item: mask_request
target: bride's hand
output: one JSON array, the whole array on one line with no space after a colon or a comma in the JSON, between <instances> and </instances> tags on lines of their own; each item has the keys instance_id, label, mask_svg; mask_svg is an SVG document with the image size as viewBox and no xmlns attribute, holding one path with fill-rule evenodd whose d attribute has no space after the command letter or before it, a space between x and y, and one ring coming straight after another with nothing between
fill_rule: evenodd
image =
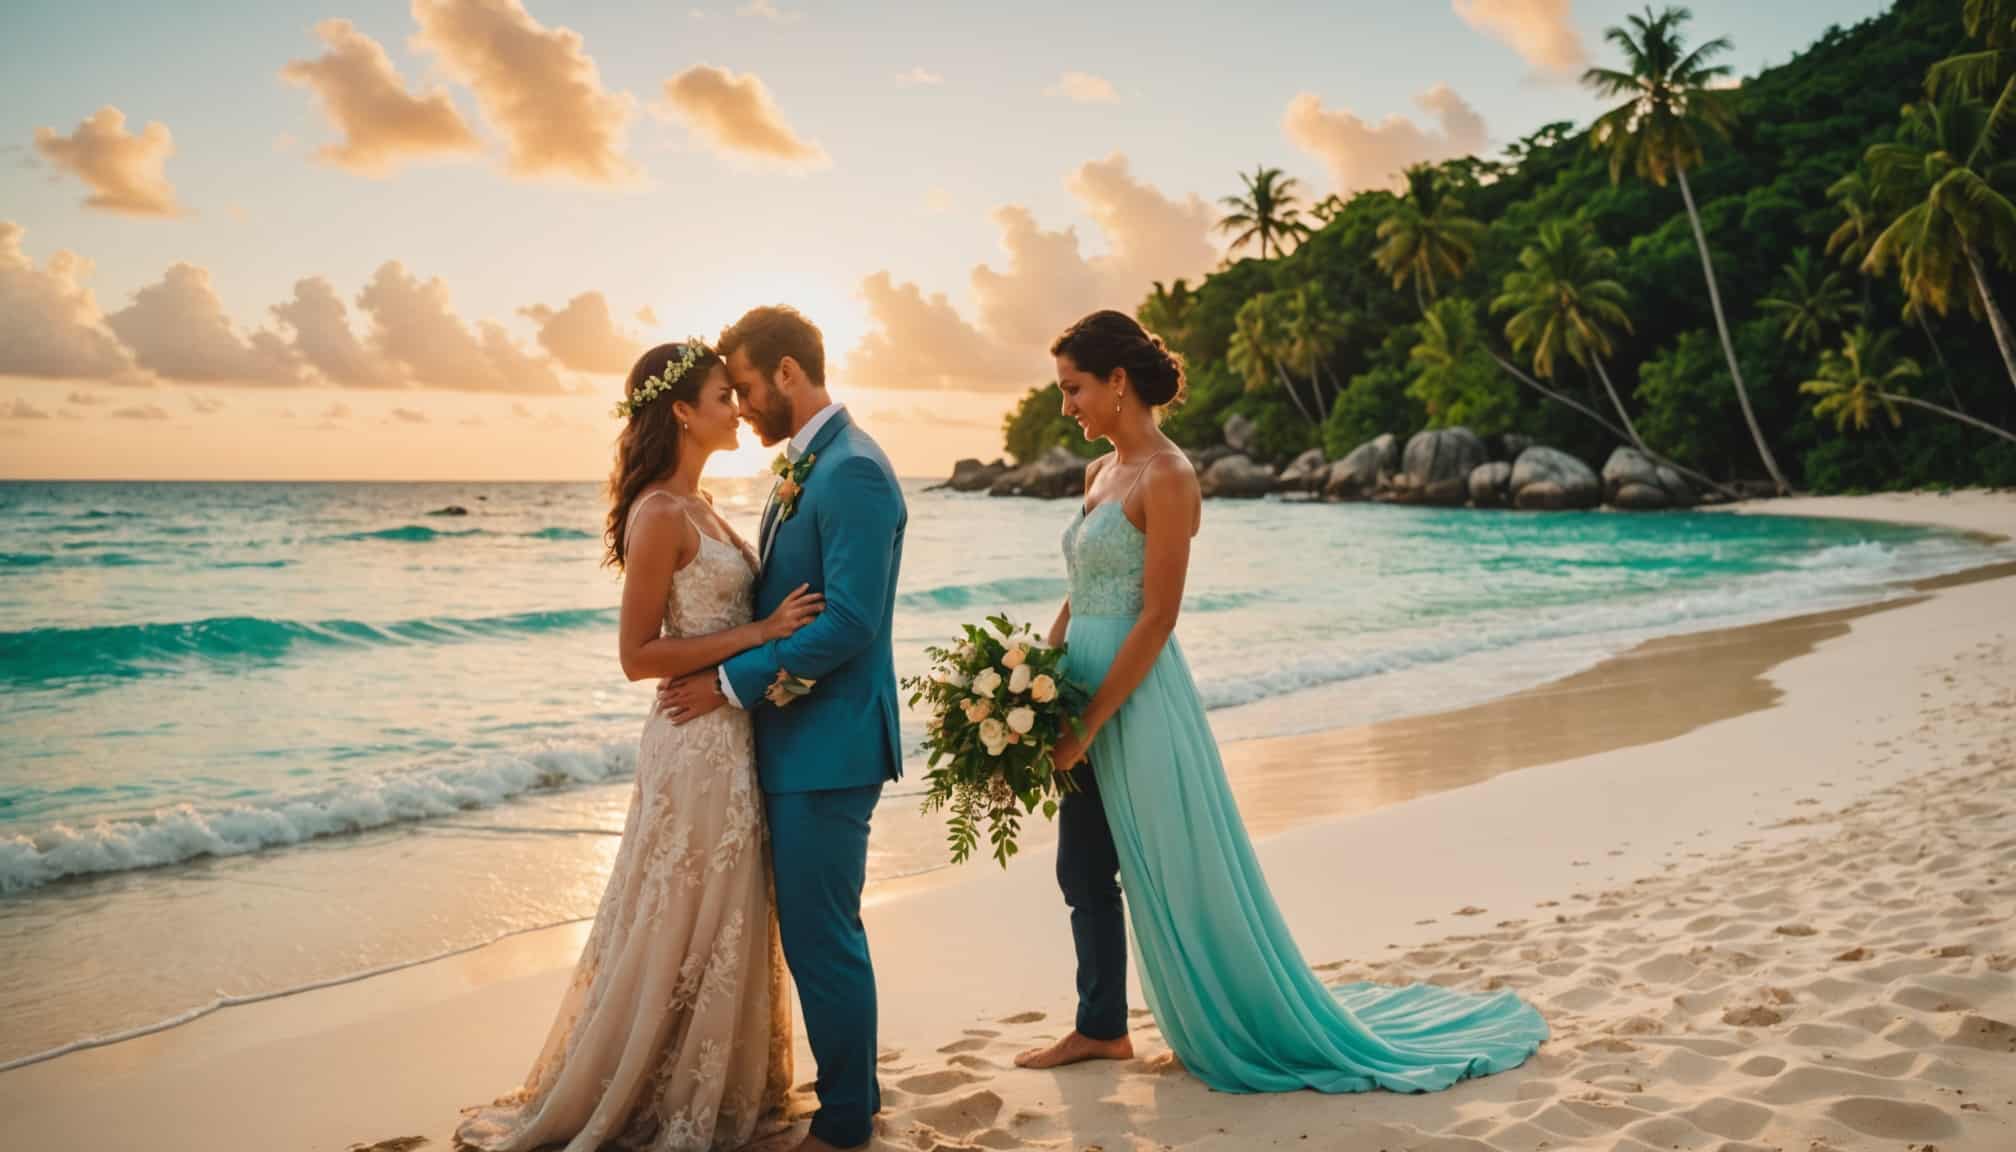
<instances>
[{"instance_id":1,"label":"bride's hand","mask_svg":"<svg viewBox=\"0 0 2016 1152\"><path fill-rule=\"evenodd\" d=\"M1067 727L1054 746L1051 755L1054 770L1060 772L1071 771L1084 759L1086 748L1084 741Z\"/></svg>"},{"instance_id":2,"label":"bride's hand","mask_svg":"<svg viewBox=\"0 0 2016 1152\"><path fill-rule=\"evenodd\" d=\"M819 615L823 608L823 595L809 590L809 584L800 584L760 625L761 635L766 642L786 639Z\"/></svg>"}]
</instances>

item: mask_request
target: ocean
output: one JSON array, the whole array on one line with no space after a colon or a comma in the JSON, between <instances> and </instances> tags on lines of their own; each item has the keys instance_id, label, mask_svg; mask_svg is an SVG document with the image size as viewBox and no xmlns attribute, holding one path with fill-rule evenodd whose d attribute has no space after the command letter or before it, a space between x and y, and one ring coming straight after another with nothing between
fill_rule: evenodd
<instances>
[{"instance_id":1,"label":"ocean","mask_svg":"<svg viewBox=\"0 0 2016 1152\"><path fill-rule=\"evenodd\" d=\"M621 827L649 685L625 683L615 661L616 577L600 565L603 500L598 484L4 484L0 497L0 1064L229 1003L406 964L592 914ZM1307 731L1459 706L1547 682L1650 638L1897 596L1896 582L2008 558L2009 552L1957 534L1877 524L1714 514L1528 514L1269 501L1208 505L1178 629L1223 740ZM896 624L899 673L919 671L925 648L994 610L1046 627L1065 589L1058 546L1071 506L928 492L916 481ZM872 847L871 883L949 866L913 774L885 795ZM719 507L750 536L768 483L733 479L713 486Z\"/></svg>"}]
</instances>

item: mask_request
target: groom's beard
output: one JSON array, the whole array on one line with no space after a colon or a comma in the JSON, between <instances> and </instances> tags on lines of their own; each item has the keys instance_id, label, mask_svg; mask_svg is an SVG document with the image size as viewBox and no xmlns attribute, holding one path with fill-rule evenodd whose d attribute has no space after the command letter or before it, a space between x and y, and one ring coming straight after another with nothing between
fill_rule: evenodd
<instances>
[{"instance_id":1,"label":"groom's beard","mask_svg":"<svg viewBox=\"0 0 2016 1152\"><path fill-rule=\"evenodd\" d=\"M791 436L789 408L787 404L782 406L782 411L751 407L748 416L748 421L766 447L788 440Z\"/></svg>"}]
</instances>

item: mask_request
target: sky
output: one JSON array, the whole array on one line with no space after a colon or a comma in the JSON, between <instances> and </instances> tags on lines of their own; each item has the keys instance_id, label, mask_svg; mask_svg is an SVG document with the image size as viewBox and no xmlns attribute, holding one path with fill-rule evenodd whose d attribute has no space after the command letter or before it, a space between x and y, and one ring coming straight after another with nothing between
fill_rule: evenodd
<instances>
[{"instance_id":1,"label":"sky","mask_svg":"<svg viewBox=\"0 0 2016 1152\"><path fill-rule=\"evenodd\" d=\"M1616 0L1458 0L1120 4L963 2L562 4L554 0L288 0L195 6L108 0L8 0L0 47L0 476L144 479L596 479L607 475L623 371L650 343L714 334L752 305L790 303L825 330L830 384L908 475L942 475L958 457L999 455L1001 417L1021 393L1051 379L1048 343L1072 319L1099 306L1132 310L1154 280L1202 276L1226 257L1216 207L1258 163L1285 169L1308 200L1391 184L1406 163L1498 150L1549 121L1588 122L1601 107L1574 79L1588 63L1612 61L1602 31L1643 6ZM1877 15L1884 0L1692 0L1694 36L1728 35L1739 76L1785 60L1826 30ZM745 435L745 448L715 461L720 474L756 472L771 456Z\"/></svg>"}]
</instances>

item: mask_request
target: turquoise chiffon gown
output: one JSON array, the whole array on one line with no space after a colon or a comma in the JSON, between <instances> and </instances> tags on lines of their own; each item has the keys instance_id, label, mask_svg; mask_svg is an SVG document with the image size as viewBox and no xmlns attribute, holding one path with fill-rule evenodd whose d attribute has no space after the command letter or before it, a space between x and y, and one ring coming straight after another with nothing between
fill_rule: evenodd
<instances>
[{"instance_id":1,"label":"turquoise chiffon gown","mask_svg":"<svg viewBox=\"0 0 2016 1152\"><path fill-rule=\"evenodd\" d=\"M1096 737L1088 751L1117 851L1136 960L1146 1000L1167 1042L1189 1071L1214 1090L1229 1092L1439 1091L1462 1079L1502 1072L1524 1062L1549 1035L1540 1013L1508 991L1483 996L1427 985L1391 987L1360 983L1328 989L1305 963L1268 889L1234 800L1205 711L1180 646L1172 635L1145 679ZM1075 517L1063 540L1071 590L1067 669L1071 678L1096 692L1142 607L1145 537L1111 500Z\"/></svg>"}]
</instances>

